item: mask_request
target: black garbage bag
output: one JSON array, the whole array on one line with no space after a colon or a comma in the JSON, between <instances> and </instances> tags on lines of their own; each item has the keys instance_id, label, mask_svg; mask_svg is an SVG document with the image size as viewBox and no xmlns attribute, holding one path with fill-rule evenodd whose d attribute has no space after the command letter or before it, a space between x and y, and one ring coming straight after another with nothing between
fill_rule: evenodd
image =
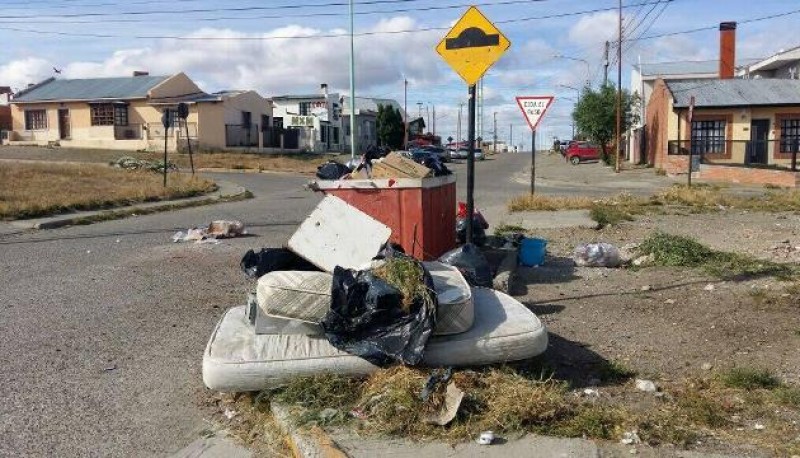
<instances>
[{"instance_id":1,"label":"black garbage bag","mask_svg":"<svg viewBox=\"0 0 800 458\"><path fill-rule=\"evenodd\" d=\"M485 229L481 223L483 217L476 214L473 217L473 237L472 242L478 246L484 246L486 243L487 237ZM466 243L467 222L466 218L457 218L456 225L456 233L458 241L462 244Z\"/></svg>"},{"instance_id":2,"label":"black garbage bag","mask_svg":"<svg viewBox=\"0 0 800 458\"><path fill-rule=\"evenodd\" d=\"M429 300L416 299L407 312L402 308L403 296L398 289L367 271L356 271L336 266L333 274L332 301L331 308L321 323L328 341L336 348L361 357L378 366L386 366L397 362L412 366L421 362L425 346L435 326L437 302L430 273L425 272L425 282L430 292Z\"/></svg>"},{"instance_id":3,"label":"black garbage bag","mask_svg":"<svg viewBox=\"0 0 800 458\"><path fill-rule=\"evenodd\" d=\"M486 287L492 287L493 283L493 278L488 261L479 248L472 244L466 244L446 253L439 258L439 261L457 268L462 274L470 285Z\"/></svg>"},{"instance_id":4,"label":"black garbage bag","mask_svg":"<svg viewBox=\"0 0 800 458\"><path fill-rule=\"evenodd\" d=\"M323 180L337 180L347 174L351 173L351 169L347 166L338 162L331 160L324 164L318 166L316 176Z\"/></svg>"},{"instance_id":5,"label":"black garbage bag","mask_svg":"<svg viewBox=\"0 0 800 458\"><path fill-rule=\"evenodd\" d=\"M453 173L441 162L441 160L439 157L435 155L430 155L423 160L423 164L434 172L434 177L450 175Z\"/></svg>"},{"instance_id":6,"label":"black garbage bag","mask_svg":"<svg viewBox=\"0 0 800 458\"><path fill-rule=\"evenodd\" d=\"M288 249L282 248L264 248L257 252L250 250L245 253L240 263L242 269L249 278L258 278L272 271L284 271L288 270L301 271L319 271L320 269Z\"/></svg>"}]
</instances>

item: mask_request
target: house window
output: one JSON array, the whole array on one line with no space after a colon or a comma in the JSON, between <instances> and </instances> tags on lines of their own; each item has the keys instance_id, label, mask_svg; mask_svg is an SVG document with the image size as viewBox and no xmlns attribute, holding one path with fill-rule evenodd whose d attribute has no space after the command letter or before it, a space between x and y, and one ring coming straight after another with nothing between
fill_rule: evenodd
<instances>
[{"instance_id":1,"label":"house window","mask_svg":"<svg viewBox=\"0 0 800 458\"><path fill-rule=\"evenodd\" d=\"M25 130L47 130L47 117L46 110L42 109L43 110L25 110Z\"/></svg>"},{"instance_id":2,"label":"house window","mask_svg":"<svg viewBox=\"0 0 800 458\"><path fill-rule=\"evenodd\" d=\"M780 151L783 153L787 153L800 152L800 118L781 119L780 142Z\"/></svg>"},{"instance_id":3,"label":"house window","mask_svg":"<svg viewBox=\"0 0 800 458\"><path fill-rule=\"evenodd\" d=\"M327 140L328 126L322 125L320 129L320 141L323 143L327 143Z\"/></svg>"},{"instance_id":4,"label":"house window","mask_svg":"<svg viewBox=\"0 0 800 458\"><path fill-rule=\"evenodd\" d=\"M726 120L703 120L701 121L692 121L692 127L691 138L693 154L721 154L726 152Z\"/></svg>"},{"instance_id":5,"label":"house window","mask_svg":"<svg viewBox=\"0 0 800 458\"><path fill-rule=\"evenodd\" d=\"M119 126L129 126L128 113L128 106L124 104L118 104L114 106L114 125Z\"/></svg>"},{"instance_id":6,"label":"house window","mask_svg":"<svg viewBox=\"0 0 800 458\"><path fill-rule=\"evenodd\" d=\"M277 129L282 129L283 127L283 117L274 117L273 120L273 127Z\"/></svg>"},{"instance_id":7,"label":"house window","mask_svg":"<svg viewBox=\"0 0 800 458\"><path fill-rule=\"evenodd\" d=\"M91 104L91 126L114 126L114 117L115 113L113 104Z\"/></svg>"},{"instance_id":8,"label":"house window","mask_svg":"<svg viewBox=\"0 0 800 458\"><path fill-rule=\"evenodd\" d=\"M299 115L303 116L307 116L311 114L311 109L312 103L310 102L300 102L299 105Z\"/></svg>"}]
</instances>

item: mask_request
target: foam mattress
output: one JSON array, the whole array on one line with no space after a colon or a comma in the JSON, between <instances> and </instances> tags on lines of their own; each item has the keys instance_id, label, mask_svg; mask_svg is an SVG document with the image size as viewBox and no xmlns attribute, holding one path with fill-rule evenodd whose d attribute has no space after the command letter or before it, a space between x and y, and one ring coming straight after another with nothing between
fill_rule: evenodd
<instances>
[{"instance_id":1,"label":"foam mattress","mask_svg":"<svg viewBox=\"0 0 800 458\"><path fill-rule=\"evenodd\" d=\"M378 369L362 358L337 350L322 336L294 335L256 335L246 316L246 306L230 308L221 319L212 333L203 357L203 377L205 385L210 389L227 392L255 391L277 387L290 378L329 372L351 376L366 375ZM429 366L472 366L526 359L539 355L546 350L548 341L547 331L536 315L516 300L500 292L488 289L474 289L473 294L475 318L473 327L467 332L453 335L432 337L426 347L423 364Z\"/></svg>"}]
</instances>

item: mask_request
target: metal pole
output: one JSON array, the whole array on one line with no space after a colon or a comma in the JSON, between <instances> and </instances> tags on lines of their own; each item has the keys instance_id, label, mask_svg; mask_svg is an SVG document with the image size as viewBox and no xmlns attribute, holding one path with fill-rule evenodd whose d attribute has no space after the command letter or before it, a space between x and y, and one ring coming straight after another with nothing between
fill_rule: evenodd
<instances>
[{"instance_id":1,"label":"metal pole","mask_svg":"<svg viewBox=\"0 0 800 458\"><path fill-rule=\"evenodd\" d=\"M459 107L458 115L457 128L456 149L457 151L462 140L461 124L462 114L463 102L459 102Z\"/></svg>"},{"instance_id":2,"label":"metal pole","mask_svg":"<svg viewBox=\"0 0 800 458\"><path fill-rule=\"evenodd\" d=\"M534 128L531 132L531 142L532 146L531 157L532 155L531 162L530 191L530 195L534 195L535 191L535 166L536 160L535 162L536 154L536 131Z\"/></svg>"},{"instance_id":3,"label":"metal pole","mask_svg":"<svg viewBox=\"0 0 800 458\"><path fill-rule=\"evenodd\" d=\"M509 143L508 148L509 146L509 151L507 152L512 152L513 144L513 124L510 125L509 134Z\"/></svg>"},{"instance_id":4,"label":"metal pole","mask_svg":"<svg viewBox=\"0 0 800 458\"><path fill-rule=\"evenodd\" d=\"M470 85L469 89L468 114L468 144L467 171L467 220L466 243L472 243L473 237L474 190L475 141L476 103L476 85Z\"/></svg>"},{"instance_id":5,"label":"metal pole","mask_svg":"<svg viewBox=\"0 0 800 458\"><path fill-rule=\"evenodd\" d=\"M604 63L604 85L605 87L608 83L609 59L610 42L606 40L605 44Z\"/></svg>"},{"instance_id":6,"label":"metal pole","mask_svg":"<svg viewBox=\"0 0 800 458\"><path fill-rule=\"evenodd\" d=\"M406 149L408 144L409 137L408 136L408 130L409 126L408 121L407 101L407 97L408 81L404 77L404 141L402 149Z\"/></svg>"},{"instance_id":7,"label":"metal pole","mask_svg":"<svg viewBox=\"0 0 800 458\"><path fill-rule=\"evenodd\" d=\"M616 145L615 168L616 173L620 173L621 146L622 134L621 130L622 126L622 90L621 86L622 80L622 41L623 37L622 20L622 0L619 0L618 21L618 39L617 54L618 66L617 91L616 134Z\"/></svg>"},{"instance_id":8,"label":"metal pole","mask_svg":"<svg viewBox=\"0 0 800 458\"><path fill-rule=\"evenodd\" d=\"M164 136L165 140L164 145L164 151L163 174L163 186L166 187L167 185L167 158L168 138L168 134L169 128L165 126L164 132Z\"/></svg>"},{"instance_id":9,"label":"metal pole","mask_svg":"<svg viewBox=\"0 0 800 458\"><path fill-rule=\"evenodd\" d=\"M187 144L189 151L190 161L191 171L194 176L195 172L193 161L193 156L190 138L188 124L187 120L183 120L186 128Z\"/></svg>"},{"instance_id":10,"label":"metal pole","mask_svg":"<svg viewBox=\"0 0 800 458\"><path fill-rule=\"evenodd\" d=\"M496 118L497 112L493 112L493 151L495 155L497 152L497 122Z\"/></svg>"},{"instance_id":11,"label":"metal pole","mask_svg":"<svg viewBox=\"0 0 800 458\"><path fill-rule=\"evenodd\" d=\"M356 144L357 140L355 113L355 73L354 42L354 7L353 0L349 0L350 32L350 54L349 58L350 72L350 117L351 159L355 160L357 148Z\"/></svg>"}]
</instances>

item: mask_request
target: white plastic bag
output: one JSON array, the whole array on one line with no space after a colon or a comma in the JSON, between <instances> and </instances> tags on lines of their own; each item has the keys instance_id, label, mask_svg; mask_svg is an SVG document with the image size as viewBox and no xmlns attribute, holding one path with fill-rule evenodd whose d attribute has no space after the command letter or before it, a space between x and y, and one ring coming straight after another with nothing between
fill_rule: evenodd
<instances>
[{"instance_id":1,"label":"white plastic bag","mask_svg":"<svg viewBox=\"0 0 800 458\"><path fill-rule=\"evenodd\" d=\"M621 263L621 258L619 250L611 244L605 243L590 243L588 244L582 244L576 247L573 254L573 258L577 266L582 267L618 267Z\"/></svg>"}]
</instances>

